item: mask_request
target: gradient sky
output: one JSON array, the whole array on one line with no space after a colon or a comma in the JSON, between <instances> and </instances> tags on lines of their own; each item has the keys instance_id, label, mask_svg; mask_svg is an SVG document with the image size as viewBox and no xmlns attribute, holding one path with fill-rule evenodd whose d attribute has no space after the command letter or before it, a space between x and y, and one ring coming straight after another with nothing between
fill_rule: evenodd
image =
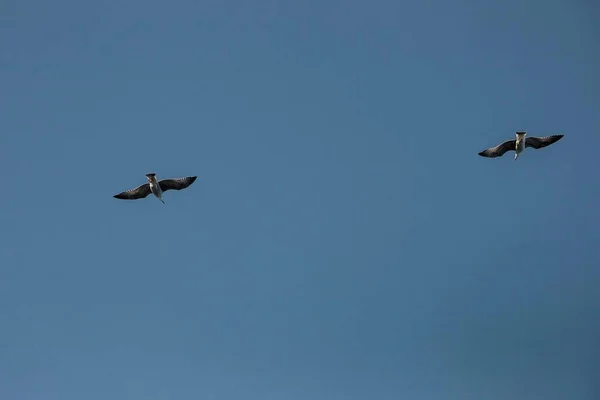
<instances>
[{"instance_id":1,"label":"gradient sky","mask_svg":"<svg viewBox=\"0 0 600 400\"><path fill-rule=\"evenodd\" d=\"M0 212L0 398L4 400L329 399L579 399L600 399L600 196L598 147L600 143L600 3L591 0L423 1L262 0L148 1L0 1L0 167L3 185ZM149 171L161 178L198 175L189 190L165 193L166 206L153 197L128 203L111 196L143 183ZM563 132L566 137L546 149L489 160L476 153L513 137L518 129L540 136Z\"/></svg>"}]
</instances>

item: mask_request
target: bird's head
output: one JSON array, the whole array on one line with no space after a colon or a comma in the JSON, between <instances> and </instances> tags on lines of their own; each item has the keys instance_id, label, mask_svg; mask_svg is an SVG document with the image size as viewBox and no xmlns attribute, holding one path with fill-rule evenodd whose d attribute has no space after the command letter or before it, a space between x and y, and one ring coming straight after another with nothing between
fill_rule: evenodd
<instances>
[{"instance_id":1,"label":"bird's head","mask_svg":"<svg viewBox=\"0 0 600 400\"><path fill-rule=\"evenodd\" d=\"M149 173L147 174L146 175L148 181L149 181L153 180L156 174L154 173Z\"/></svg>"},{"instance_id":2,"label":"bird's head","mask_svg":"<svg viewBox=\"0 0 600 400\"><path fill-rule=\"evenodd\" d=\"M517 137L521 137L521 138L526 136L527 132L526 134L526 131L517 131L516 134Z\"/></svg>"}]
</instances>

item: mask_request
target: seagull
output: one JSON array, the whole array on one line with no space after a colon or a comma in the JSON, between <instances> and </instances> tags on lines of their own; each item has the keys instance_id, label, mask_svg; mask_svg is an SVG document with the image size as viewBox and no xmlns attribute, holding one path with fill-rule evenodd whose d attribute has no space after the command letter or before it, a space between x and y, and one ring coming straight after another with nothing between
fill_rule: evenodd
<instances>
[{"instance_id":1,"label":"seagull","mask_svg":"<svg viewBox=\"0 0 600 400\"><path fill-rule=\"evenodd\" d=\"M493 158L501 156L508 151L515 151L514 162L522 152L528 147L535 149L539 149L550 145L561 139L564 135L560 134L543 137L531 137L525 138L527 133L524 131L517 131L515 140L509 140L495 147L487 149L478 153L480 156Z\"/></svg>"},{"instance_id":2,"label":"seagull","mask_svg":"<svg viewBox=\"0 0 600 400\"><path fill-rule=\"evenodd\" d=\"M155 173L148 173L146 176L148 182L133 189L128 190L115 195L113 197L118 199L131 200L139 199L147 197L151 193L156 197L164 204L166 204L162 198L163 192L173 189L174 190L179 190L184 189L191 185L196 180L197 176L169 179L165 179L158 182Z\"/></svg>"}]
</instances>

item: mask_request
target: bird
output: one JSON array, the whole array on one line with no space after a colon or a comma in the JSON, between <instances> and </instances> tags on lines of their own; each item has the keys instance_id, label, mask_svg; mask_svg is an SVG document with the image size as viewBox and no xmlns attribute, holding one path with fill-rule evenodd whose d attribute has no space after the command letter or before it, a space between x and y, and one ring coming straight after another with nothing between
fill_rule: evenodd
<instances>
[{"instance_id":1,"label":"bird","mask_svg":"<svg viewBox=\"0 0 600 400\"><path fill-rule=\"evenodd\" d=\"M518 157L528 146L534 149L539 149L550 145L561 139L565 135L561 134L552 135L544 137L526 137L527 133L524 131L516 131L516 139L506 141L493 148L489 148L478 153L480 156L492 158L498 157L503 155L508 151L515 151L514 162Z\"/></svg>"},{"instance_id":2,"label":"bird","mask_svg":"<svg viewBox=\"0 0 600 400\"><path fill-rule=\"evenodd\" d=\"M196 180L197 176L190 176L181 178L167 179L157 181L155 173L148 173L146 176L148 183L143 184L133 189L128 190L115 195L113 197L118 199L131 200L141 199L146 197L151 193L156 197L164 204L166 204L162 198L163 192L173 189L174 190L181 190L188 187Z\"/></svg>"}]
</instances>

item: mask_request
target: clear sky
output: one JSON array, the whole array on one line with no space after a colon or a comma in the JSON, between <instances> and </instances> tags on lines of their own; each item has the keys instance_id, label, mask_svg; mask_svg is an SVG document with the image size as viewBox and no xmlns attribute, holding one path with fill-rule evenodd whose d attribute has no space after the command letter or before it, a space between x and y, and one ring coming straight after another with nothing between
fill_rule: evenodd
<instances>
[{"instance_id":1,"label":"clear sky","mask_svg":"<svg viewBox=\"0 0 600 400\"><path fill-rule=\"evenodd\" d=\"M4 400L329 399L579 399L600 399L600 196L598 147L600 143L600 2L589 0L426 1L258 0L145 1L5 0L0 3L0 165L3 187L0 202L0 398ZM476 153L513 137L518 129L540 136L564 132L563 140L543 150L528 150L514 163L512 154L497 159L482 158ZM112 195L143 183L149 171L162 178L198 175L188 190L165 193L166 206L153 197L135 201L116 200Z\"/></svg>"}]
</instances>

